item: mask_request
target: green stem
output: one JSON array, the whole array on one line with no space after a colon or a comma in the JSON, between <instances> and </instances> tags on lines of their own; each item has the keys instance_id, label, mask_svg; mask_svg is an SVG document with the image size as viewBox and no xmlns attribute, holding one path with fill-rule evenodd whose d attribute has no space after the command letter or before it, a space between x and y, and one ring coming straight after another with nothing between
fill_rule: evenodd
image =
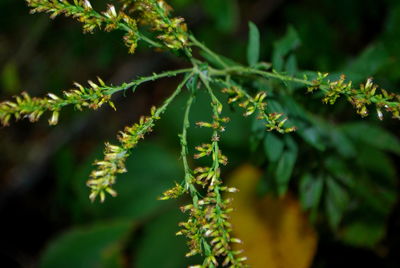
<instances>
[{"instance_id":1,"label":"green stem","mask_svg":"<svg viewBox=\"0 0 400 268\"><path fill-rule=\"evenodd\" d=\"M162 48L163 46L163 45L149 38L143 34L139 32L138 32L139 34L139 38L147 43L151 46L155 47L156 48Z\"/></svg>"},{"instance_id":2,"label":"green stem","mask_svg":"<svg viewBox=\"0 0 400 268\"><path fill-rule=\"evenodd\" d=\"M163 45L151 39L142 33L138 30L137 32L140 40L141 40L156 48L162 48L163 46ZM127 32L134 30L130 28L127 24L123 23L118 23L119 29L126 31Z\"/></svg>"},{"instance_id":3,"label":"green stem","mask_svg":"<svg viewBox=\"0 0 400 268\"><path fill-rule=\"evenodd\" d=\"M190 78L192 77L192 74L188 75L187 75L178 86L171 96L166 99L161 107L158 108L155 113L155 117L159 117L162 113L164 113L166 109L169 105L182 90L182 89Z\"/></svg>"},{"instance_id":4,"label":"green stem","mask_svg":"<svg viewBox=\"0 0 400 268\"><path fill-rule=\"evenodd\" d=\"M230 67L223 70L219 70L210 68L210 75L221 76L226 76L230 74L252 74L261 76L267 78L272 78L277 79L283 81L294 82L302 84L308 86L312 86L314 85L312 81L307 80L281 74L273 72L269 72L256 69L242 66L233 66L235 67Z\"/></svg>"},{"instance_id":5,"label":"green stem","mask_svg":"<svg viewBox=\"0 0 400 268\"><path fill-rule=\"evenodd\" d=\"M215 129L213 132L212 145L212 157L213 161L212 168L216 176L215 185L212 186L212 190L215 195L215 205L216 215L218 216L217 221L218 227L222 237L228 244L231 242L230 240L228 231L226 230L225 223L226 220L222 217L223 211L223 199L221 194L220 185L222 181L220 177L220 159L219 136L219 130ZM206 77L205 78L201 72L200 77L209 94L211 98L212 102L213 115L215 120L220 121L220 115L221 111L219 107L220 103L209 84L209 82ZM227 253L233 263L231 264L237 264L238 262L231 250L227 247Z\"/></svg>"},{"instance_id":6,"label":"green stem","mask_svg":"<svg viewBox=\"0 0 400 268\"><path fill-rule=\"evenodd\" d=\"M134 92L136 88L142 84L146 82L153 81L163 78L168 77L172 77L176 76L180 74L192 72L193 70L192 68L188 68L186 69L181 69L173 71L169 71L157 74L154 74L150 76L140 78L129 83L125 83L120 86L116 87L102 87L105 96L109 96L121 91L127 90L128 89L133 88ZM68 105L78 104L79 102L78 101L72 102L67 100L63 101L65 102L57 103L57 108L60 108L59 109ZM97 98L97 96L89 95L83 95L82 97L82 101L91 100ZM35 107L31 107L33 111Z\"/></svg>"},{"instance_id":7,"label":"green stem","mask_svg":"<svg viewBox=\"0 0 400 268\"><path fill-rule=\"evenodd\" d=\"M143 135L148 132L149 128L153 126L155 121L160 117L160 115L164 113L170 104L182 90L182 89L189 79L190 79L191 75L187 75L182 81L171 95L165 100L161 106L157 108L154 114L155 115L152 115L150 120L149 120L144 124L142 129L136 133L138 136Z\"/></svg>"},{"instance_id":8,"label":"green stem","mask_svg":"<svg viewBox=\"0 0 400 268\"><path fill-rule=\"evenodd\" d=\"M157 2L157 1L152 0L153 4L156 9L156 11L158 14L167 25L173 25L172 21L171 21L170 17L165 15L165 10L161 8ZM175 36L176 40L180 40L180 35L186 35L186 32L181 32L183 31L179 28L178 28L171 32ZM192 56L190 49L184 45L182 49L186 56L190 59Z\"/></svg>"},{"instance_id":9,"label":"green stem","mask_svg":"<svg viewBox=\"0 0 400 268\"><path fill-rule=\"evenodd\" d=\"M135 88L142 84L143 83L151 81L154 81L162 78L171 77L177 76L177 75L185 73L193 72L193 68L187 68L185 69L180 69L173 71L167 71L162 73L156 74L154 74L150 76L140 78L129 83L126 83L118 87L110 88L109 91L106 91L106 94L109 95L115 94L117 92L129 89L130 88Z\"/></svg>"},{"instance_id":10,"label":"green stem","mask_svg":"<svg viewBox=\"0 0 400 268\"><path fill-rule=\"evenodd\" d=\"M187 130L188 130L190 126L190 122L189 118L190 116L190 112L195 96L194 94L191 94L187 101L184 115L183 126L182 132L180 136L181 148L181 156L184 168L185 178L185 187L190 193L193 199L196 195L198 198L198 193L194 185L193 186L192 177L193 179L192 171L189 166L187 158L188 151L187 134Z\"/></svg>"},{"instance_id":11,"label":"green stem","mask_svg":"<svg viewBox=\"0 0 400 268\"><path fill-rule=\"evenodd\" d=\"M192 35L190 35L189 38L195 46L199 48L209 55L211 57L225 68L228 68L228 65L222 60L220 56L215 53L211 50L205 45L199 41Z\"/></svg>"},{"instance_id":12,"label":"green stem","mask_svg":"<svg viewBox=\"0 0 400 268\"><path fill-rule=\"evenodd\" d=\"M212 100L213 109L214 115L215 116L218 118L219 118L219 114L218 110L219 110L218 106L222 106L221 102L218 99L213 92L213 91L210 86L208 81L210 77L205 75L204 73L198 70L197 71L202 82L205 86ZM214 103L215 105L215 106L213 105Z\"/></svg>"},{"instance_id":13,"label":"green stem","mask_svg":"<svg viewBox=\"0 0 400 268\"><path fill-rule=\"evenodd\" d=\"M24 101L26 97L16 97L24 100L20 102L0 102L0 119L10 118L13 115L18 115L21 117L34 113L38 113L37 119L46 111L59 111L64 107L70 105L79 105L89 101L99 101L116 93L133 87L133 91L140 85L148 81L152 81L166 77L170 77L186 73L193 72L193 68L188 68L186 69L181 69L173 71L169 71L158 74L154 74L150 76L140 78L129 83L125 83L118 87L104 86L98 86L94 92L91 92L91 88L82 88L80 89L89 93L79 95L79 97L69 98L66 94L65 98L59 98L55 100L51 100L48 98L33 98L29 101ZM69 90L65 93L68 94Z\"/></svg>"}]
</instances>

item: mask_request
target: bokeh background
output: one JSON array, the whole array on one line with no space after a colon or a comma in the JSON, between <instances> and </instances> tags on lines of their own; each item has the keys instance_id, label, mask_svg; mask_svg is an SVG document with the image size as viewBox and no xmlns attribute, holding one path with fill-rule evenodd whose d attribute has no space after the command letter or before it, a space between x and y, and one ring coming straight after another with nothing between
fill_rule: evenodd
<instances>
[{"instance_id":1,"label":"bokeh background","mask_svg":"<svg viewBox=\"0 0 400 268\"><path fill-rule=\"evenodd\" d=\"M182 177L177 133L180 129L184 98L178 99L155 129L135 151L127 163L128 173L119 177L119 196L102 204L90 203L85 183L94 160L100 158L105 141L115 141L116 132L147 113L151 105L159 104L178 82L173 78L144 85L133 95L128 92L115 97L117 113L107 106L96 112L64 111L59 126L49 127L45 119L33 125L24 120L0 130L0 267L166 267L184 267L197 261L183 257L186 251L185 240L174 235L178 230L177 223L185 218L177 208L186 201L158 202L157 197ZM400 134L398 121L387 119L382 123L373 117L361 121L350 105L341 102L334 106L323 106L317 99L296 88L297 102L311 115L315 123L306 125L291 139L258 133L254 122L242 118L232 111L232 122L223 141L224 152L230 157L230 164L223 172L227 179L241 177L260 177L255 190L237 198L241 205L258 217L246 217L247 213L235 214L241 234L256 222L259 228L252 231L269 234L289 232L310 221L311 234L303 239L250 237L247 243L255 246L255 256L268 254L266 244L280 245L282 255L270 267L292 267L282 259L303 258L312 260L303 267L400 267L399 142L397 138ZM356 82L372 75L386 89L400 93L400 2L396 0L197 0L170 0L177 14L184 17L196 36L214 50L239 62L245 63L249 19L259 26L262 38L262 60L269 62L274 55L282 55L286 61L283 72L296 73L300 70L318 70L323 72L344 73ZM23 0L1 0L0 5L0 99L8 99L24 90L37 96L69 89L74 81L82 83L97 76L116 85L153 72L184 67L185 62L168 53L159 53L141 46L135 55L128 55L118 32L83 35L79 24L67 18L49 19L45 14L31 15ZM277 163L274 155L282 149L265 146L267 140L291 148L289 144L295 143L297 159L291 168L290 195L274 201L264 199L266 193L276 196L274 176ZM270 223L295 207L296 213L290 224L282 230ZM202 118L209 105L200 96L194 108L194 118ZM195 128L190 134L193 145L207 140L210 134ZM316 202L315 195L319 176L338 177L344 180L328 179ZM350 139L337 135L330 140L325 137L343 131ZM303 246L308 240L315 241L315 246ZM298 213L299 202L307 211ZM283 107L289 115L297 112ZM245 206L249 197L253 202Z\"/></svg>"}]
</instances>

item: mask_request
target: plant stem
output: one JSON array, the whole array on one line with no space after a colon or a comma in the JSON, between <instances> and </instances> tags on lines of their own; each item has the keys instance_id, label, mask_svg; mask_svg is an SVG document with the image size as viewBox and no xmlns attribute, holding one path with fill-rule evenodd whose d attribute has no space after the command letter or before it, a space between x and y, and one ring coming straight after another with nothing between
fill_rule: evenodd
<instances>
[{"instance_id":1,"label":"plant stem","mask_svg":"<svg viewBox=\"0 0 400 268\"><path fill-rule=\"evenodd\" d=\"M155 113L155 117L159 117L162 113L164 113L166 109L169 105L182 90L182 89L190 78L192 77L192 74L188 75L187 75L178 86L171 96L166 99L161 107L158 108Z\"/></svg>"},{"instance_id":2,"label":"plant stem","mask_svg":"<svg viewBox=\"0 0 400 268\"><path fill-rule=\"evenodd\" d=\"M213 58L225 68L228 68L228 66L220 57L220 56L215 53L202 43L196 39L193 35L190 35L189 38L193 43L196 46L202 50L206 53Z\"/></svg>"},{"instance_id":3,"label":"plant stem","mask_svg":"<svg viewBox=\"0 0 400 268\"><path fill-rule=\"evenodd\" d=\"M193 68L187 68L185 69L180 69L173 71L168 71L157 74L154 74L150 76L142 77L129 83L125 83L118 87L113 87L106 91L106 94L109 95L115 94L117 92L129 89L129 88L133 88L134 91L137 87L143 83L151 81L154 81L161 78L177 76L177 75L185 73L193 72Z\"/></svg>"},{"instance_id":4,"label":"plant stem","mask_svg":"<svg viewBox=\"0 0 400 268\"><path fill-rule=\"evenodd\" d=\"M139 38L147 43L151 46L155 47L156 48L162 48L163 46L159 43L149 38L143 34L139 32L138 31L139 35Z\"/></svg>"},{"instance_id":5,"label":"plant stem","mask_svg":"<svg viewBox=\"0 0 400 268\"><path fill-rule=\"evenodd\" d=\"M252 74L261 76L267 78L272 78L277 79L283 81L294 82L302 84L307 86L311 86L314 85L312 81L307 80L294 77L281 74L273 72L269 72L256 69L248 67L240 66L233 66L235 67L231 67L221 70L210 68L210 73L211 75L222 76L226 76L230 74Z\"/></svg>"},{"instance_id":6,"label":"plant stem","mask_svg":"<svg viewBox=\"0 0 400 268\"><path fill-rule=\"evenodd\" d=\"M190 119L189 121L190 112L193 102L196 96L192 93L188 99L186 105L184 116L182 133L181 133L180 137L181 149L181 156L184 168L185 178L185 189L189 191L193 199L195 197L193 196L198 196L198 193L192 181L193 177L192 172L188 164L187 156L188 152L187 133L188 128L189 130L190 124Z\"/></svg>"}]
</instances>

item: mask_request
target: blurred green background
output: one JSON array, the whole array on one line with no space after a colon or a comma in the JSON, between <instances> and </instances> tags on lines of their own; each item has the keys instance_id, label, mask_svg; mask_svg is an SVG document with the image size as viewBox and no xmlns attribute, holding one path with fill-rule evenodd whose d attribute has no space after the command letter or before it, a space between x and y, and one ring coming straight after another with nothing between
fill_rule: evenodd
<instances>
[{"instance_id":1,"label":"blurred green background","mask_svg":"<svg viewBox=\"0 0 400 268\"><path fill-rule=\"evenodd\" d=\"M102 204L90 204L85 183L95 159L101 158L104 141L115 141L116 132L147 113L151 105L159 104L178 83L175 79L156 81L142 87L133 96L129 92L116 96L117 112L107 107L95 112L64 111L59 126L49 127L45 119L35 125L22 121L0 130L0 267L144 267L184 267L197 261L184 257L186 250L185 239L175 236L178 222L184 218L177 207L184 201L168 202L157 201L157 197L182 177L177 134L181 127L184 97L179 98L155 128L155 132L139 145L127 163L128 173L120 177L117 186L119 196ZM264 175L259 187L259 196L269 193L278 194L288 189L298 197L319 234L319 242L312 267L400 267L399 155L400 149L398 122L387 118L383 123L378 121L372 112L371 118L361 120L347 102L340 102L334 106L323 105L316 96L306 95L304 89L291 85L272 84L267 86L282 89L282 93L272 95L270 106L286 113L299 130L296 134L286 137L265 133L255 121L242 119L239 111L229 111L232 121L223 139L223 149L231 162L223 172L229 177L230 172L245 162L259 167ZM184 17L195 35L216 51L239 62L245 63L249 20L260 28L262 43L261 57L265 61L272 61L274 68L291 74L301 74L308 70L330 72L334 76L343 72L357 84L371 76L386 89L399 93L400 69L400 2L396 0L250 0L170 0L176 13ZM69 89L74 81L82 83L97 76L115 85L153 72L184 67L185 62L167 53L157 53L141 46L136 55L128 55L118 32L83 35L79 24L67 18L49 19L45 14L31 15L23 0L1 0L0 5L0 99L7 99L24 90L34 96ZM208 105L201 93L194 107L193 121L200 120L207 115ZM195 145L209 139L209 133L192 127L190 142Z\"/></svg>"}]
</instances>

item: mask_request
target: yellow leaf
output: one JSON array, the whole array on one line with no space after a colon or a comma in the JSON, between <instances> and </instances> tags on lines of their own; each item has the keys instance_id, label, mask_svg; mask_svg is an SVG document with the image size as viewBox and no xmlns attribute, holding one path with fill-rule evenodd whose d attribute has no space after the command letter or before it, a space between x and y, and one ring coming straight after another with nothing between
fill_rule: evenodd
<instances>
[{"instance_id":1,"label":"yellow leaf","mask_svg":"<svg viewBox=\"0 0 400 268\"><path fill-rule=\"evenodd\" d=\"M234 198L233 204L234 210L231 215L231 221L233 225L234 236L243 240L243 244L236 246L245 250L244 255L248 257L247 263L253 268L307 268L311 266L317 245L317 234L308 220L306 215L301 209L299 202L289 194L279 199L269 196L259 197L256 191L257 185L262 175L259 170L249 165L244 165L234 172L231 177L228 185L240 189L239 193L229 194L229 196Z\"/></svg>"}]
</instances>

